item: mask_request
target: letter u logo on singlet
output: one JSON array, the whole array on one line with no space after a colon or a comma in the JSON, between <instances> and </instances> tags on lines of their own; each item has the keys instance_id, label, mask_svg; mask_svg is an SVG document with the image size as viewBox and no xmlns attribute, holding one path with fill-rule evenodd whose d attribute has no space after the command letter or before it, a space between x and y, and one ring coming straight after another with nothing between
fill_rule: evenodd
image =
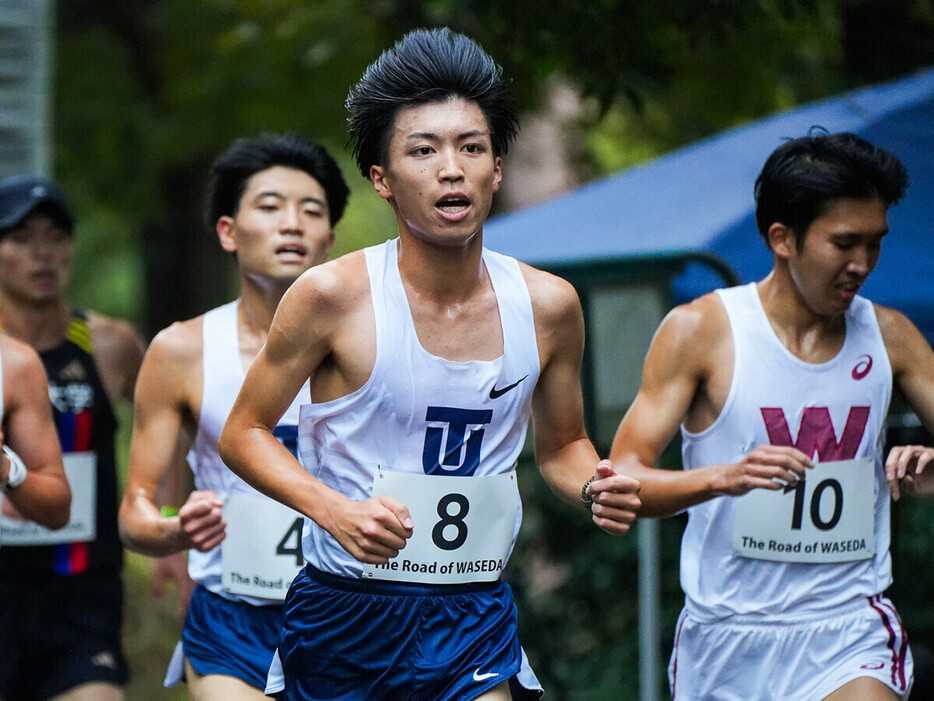
<instances>
[{"instance_id":1,"label":"letter u logo on singlet","mask_svg":"<svg viewBox=\"0 0 934 701\"><path fill-rule=\"evenodd\" d=\"M771 445L795 447L810 457L817 455L819 461L836 461L854 459L863 436L870 413L870 406L855 406L850 409L842 435L838 443L828 407L807 407L803 412L797 438L793 440L783 408L764 408L760 409Z\"/></svg>"},{"instance_id":2,"label":"letter u logo on singlet","mask_svg":"<svg viewBox=\"0 0 934 701\"><path fill-rule=\"evenodd\" d=\"M273 431L273 436L296 457L298 456L298 429L297 425L277 425Z\"/></svg>"},{"instance_id":3,"label":"letter u logo on singlet","mask_svg":"<svg viewBox=\"0 0 934 701\"><path fill-rule=\"evenodd\" d=\"M438 474L454 476L472 476L479 465L482 439L485 429L481 426L490 423L493 414L492 410L474 410L450 407L440 407L428 406L425 421L446 424L446 426L427 426L423 450L423 466L425 474Z\"/></svg>"}]
</instances>

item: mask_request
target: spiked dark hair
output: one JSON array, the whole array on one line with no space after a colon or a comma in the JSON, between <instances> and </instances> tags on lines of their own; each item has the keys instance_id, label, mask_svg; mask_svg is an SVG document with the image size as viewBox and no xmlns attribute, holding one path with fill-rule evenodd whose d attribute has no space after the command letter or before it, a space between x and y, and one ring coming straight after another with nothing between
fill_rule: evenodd
<instances>
[{"instance_id":1,"label":"spiked dark hair","mask_svg":"<svg viewBox=\"0 0 934 701\"><path fill-rule=\"evenodd\" d=\"M236 215L249 178L258 172L277 166L282 166L305 172L319 183L325 192L332 227L340 220L345 208L349 192L348 188L338 165L324 147L292 132L281 135L265 134L255 139L239 138L214 161L211 170L211 178L208 186L205 211L205 222L209 230L213 230L219 217Z\"/></svg>"},{"instance_id":2,"label":"spiked dark hair","mask_svg":"<svg viewBox=\"0 0 934 701\"><path fill-rule=\"evenodd\" d=\"M349 134L358 167L363 177L368 178L371 166L384 164L388 155L388 147L397 112L401 107L444 101L454 96L475 102L483 112L490 132L494 156L500 156L506 153L519 128L518 115L508 93L508 81L503 77L501 67L473 40L448 28L416 30L407 34L390 49L383 52L365 71L358 83L351 88L345 103L349 112Z\"/></svg>"},{"instance_id":3,"label":"spiked dark hair","mask_svg":"<svg viewBox=\"0 0 934 701\"><path fill-rule=\"evenodd\" d=\"M815 128L807 136L790 140L778 147L768 158L755 184L757 229L768 245L768 231L772 224L780 222L792 230L799 244L803 242L810 225L835 201L843 198L864 199L879 197L887 208L901 199L909 182L905 167L895 155L852 133L831 133Z\"/></svg>"}]
</instances>

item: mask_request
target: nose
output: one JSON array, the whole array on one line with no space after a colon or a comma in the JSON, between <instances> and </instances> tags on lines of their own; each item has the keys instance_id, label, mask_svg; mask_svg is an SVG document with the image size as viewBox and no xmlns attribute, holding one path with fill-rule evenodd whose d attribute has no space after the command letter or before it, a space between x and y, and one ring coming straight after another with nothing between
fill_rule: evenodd
<instances>
[{"instance_id":1,"label":"nose","mask_svg":"<svg viewBox=\"0 0 934 701\"><path fill-rule=\"evenodd\" d=\"M871 272L878 257L877 253L866 248L868 247L858 246L854 248L853 255L847 266L848 271L854 274L865 277Z\"/></svg>"},{"instance_id":2,"label":"nose","mask_svg":"<svg viewBox=\"0 0 934 701\"><path fill-rule=\"evenodd\" d=\"M455 148L445 148L441 154L441 162L439 172L439 179L444 182L455 182L463 179L463 171Z\"/></svg>"},{"instance_id":3,"label":"nose","mask_svg":"<svg viewBox=\"0 0 934 701\"><path fill-rule=\"evenodd\" d=\"M282 218L280 222L280 230L284 233L302 233L302 222L300 212L298 206L285 206L282 211Z\"/></svg>"},{"instance_id":4,"label":"nose","mask_svg":"<svg viewBox=\"0 0 934 701\"><path fill-rule=\"evenodd\" d=\"M37 236L33 238L31 247L33 252L37 257L44 258L50 257L55 249L55 242L47 237L41 236Z\"/></svg>"}]
</instances>

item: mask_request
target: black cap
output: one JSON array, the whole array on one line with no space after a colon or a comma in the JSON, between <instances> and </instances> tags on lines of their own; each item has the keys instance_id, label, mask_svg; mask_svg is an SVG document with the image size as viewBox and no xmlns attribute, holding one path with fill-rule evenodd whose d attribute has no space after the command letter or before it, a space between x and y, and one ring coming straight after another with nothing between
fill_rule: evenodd
<instances>
[{"instance_id":1,"label":"black cap","mask_svg":"<svg viewBox=\"0 0 934 701\"><path fill-rule=\"evenodd\" d=\"M62 191L55 183L41 176L25 176L15 175L0 180L0 230L11 228L21 223L27 215L39 206L43 205L53 210L59 220L69 231L73 231L75 222L74 217Z\"/></svg>"}]
</instances>

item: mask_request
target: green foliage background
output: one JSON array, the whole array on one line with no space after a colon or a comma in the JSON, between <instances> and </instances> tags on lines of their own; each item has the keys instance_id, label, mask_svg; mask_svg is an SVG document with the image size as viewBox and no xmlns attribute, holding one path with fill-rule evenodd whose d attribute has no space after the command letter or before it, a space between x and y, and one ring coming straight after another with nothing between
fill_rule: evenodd
<instances>
[{"instance_id":1,"label":"green foliage background","mask_svg":"<svg viewBox=\"0 0 934 701\"><path fill-rule=\"evenodd\" d=\"M197 314L233 295L230 265L200 221L200 198L209 161L238 136L295 130L323 142L340 160L352 189L349 212L337 228L336 255L395 235L390 211L356 172L345 144L343 97L365 66L408 29L446 24L473 36L505 66L524 111L537 110L550 77L561 76L581 88L585 114L568 134L585 178L599 177L743 122L851 87L897 76L934 61L934 2L928 0L554 0L547 4L524 0L58 0L54 84L54 175L64 184L79 215L73 297L82 304L135 321L148 336L177 317ZM583 511L568 508L551 495L531 463L520 467L526 519L508 572L519 601L524 645L551 699L629 699L637 697L636 537L612 538L594 529ZM128 699L185 699L183 691L162 691L160 680L180 626L171 597L163 602L150 596L147 559L129 556L127 642L135 675ZM910 629L934 632L934 610L927 597L934 571L928 566L931 505L908 501L897 508L896 572L908 583L896 591ZM668 638L681 603L677 566L681 518L662 522L664 637Z\"/></svg>"}]
</instances>

